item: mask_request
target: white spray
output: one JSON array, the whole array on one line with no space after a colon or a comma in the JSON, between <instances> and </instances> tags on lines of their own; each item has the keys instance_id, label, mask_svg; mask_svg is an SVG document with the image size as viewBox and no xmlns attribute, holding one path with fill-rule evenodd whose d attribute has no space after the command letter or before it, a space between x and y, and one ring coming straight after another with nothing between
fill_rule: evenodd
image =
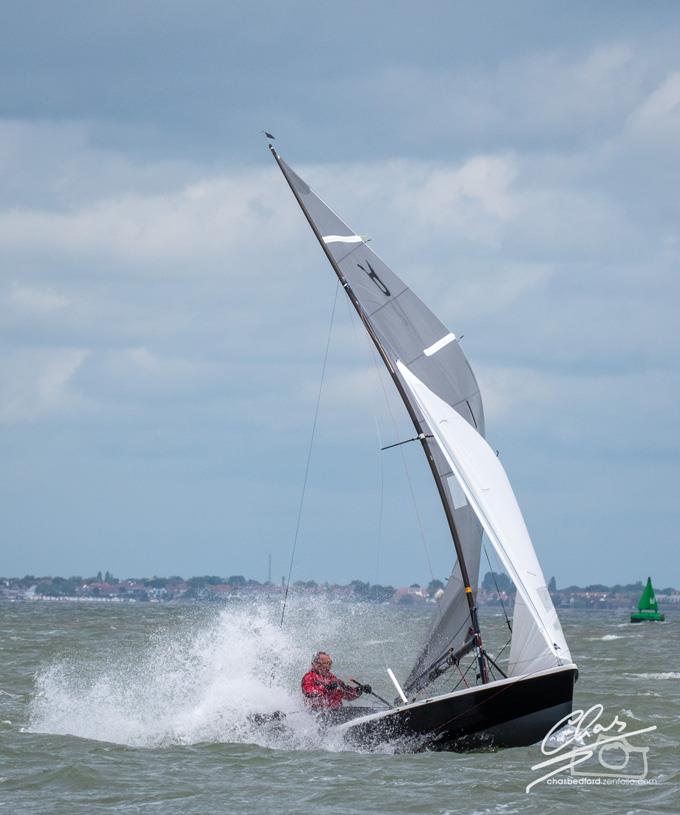
<instances>
[{"instance_id":1,"label":"white spray","mask_svg":"<svg viewBox=\"0 0 680 815\"><path fill-rule=\"evenodd\" d=\"M309 662L310 655L326 639L332 639L333 619L322 607L298 612L296 627L281 629L275 620L279 609L269 606L221 610L207 625L204 619L198 628L152 637L143 650L135 649L122 658L119 648L95 661L75 658L47 667L36 676L37 692L31 704L30 731L64 734L134 746L147 747L204 742L250 742L272 747L341 749L341 745L322 740L312 718L305 712L299 688L300 677ZM254 725L251 714L267 714L278 710L287 713L285 734Z\"/></svg>"}]
</instances>

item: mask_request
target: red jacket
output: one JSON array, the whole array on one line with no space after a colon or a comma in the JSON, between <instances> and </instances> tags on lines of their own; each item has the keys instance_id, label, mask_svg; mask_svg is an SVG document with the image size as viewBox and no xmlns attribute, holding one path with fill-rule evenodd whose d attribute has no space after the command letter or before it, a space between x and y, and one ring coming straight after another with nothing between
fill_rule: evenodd
<instances>
[{"instance_id":1,"label":"red jacket","mask_svg":"<svg viewBox=\"0 0 680 815\"><path fill-rule=\"evenodd\" d=\"M349 686L332 674L324 676L311 669L303 677L301 683L302 692L308 705L314 710L327 709L337 709L342 707L343 700L352 700L358 698L362 693L361 688L354 688Z\"/></svg>"}]
</instances>

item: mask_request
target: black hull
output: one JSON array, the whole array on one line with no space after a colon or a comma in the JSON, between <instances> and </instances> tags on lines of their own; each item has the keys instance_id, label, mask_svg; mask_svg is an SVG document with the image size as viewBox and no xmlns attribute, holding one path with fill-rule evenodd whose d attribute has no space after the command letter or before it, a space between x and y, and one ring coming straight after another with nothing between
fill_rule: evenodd
<instances>
[{"instance_id":1,"label":"black hull","mask_svg":"<svg viewBox=\"0 0 680 815\"><path fill-rule=\"evenodd\" d=\"M398 749L406 751L439 750L459 751L526 746L541 741L549 730L572 711L573 690L577 672L574 664L525 677L511 678L413 703L368 716L357 710L360 717L337 725L348 743L364 749L376 748L385 743L395 743ZM351 707L342 711L343 717L350 715Z\"/></svg>"}]
</instances>

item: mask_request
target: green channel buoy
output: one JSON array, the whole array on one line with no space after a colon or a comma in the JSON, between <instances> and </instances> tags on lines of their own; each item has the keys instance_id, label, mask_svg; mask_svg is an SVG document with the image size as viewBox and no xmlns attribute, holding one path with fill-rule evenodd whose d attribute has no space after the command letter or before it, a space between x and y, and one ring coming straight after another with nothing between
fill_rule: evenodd
<instances>
[{"instance_id":1,"label":"green channel buoy","mask_svg":"<svg viewBox=\"0 0 680 815\"><path fill-rule=\"evenodd\" d=\"M653 587L652 588L651 577L648 577L647 583L644 589L638 604L638 612L631 612L631 622L656 621L665 621L665 615L658 611L658 607Z\"/></svg>"}]
</instances>

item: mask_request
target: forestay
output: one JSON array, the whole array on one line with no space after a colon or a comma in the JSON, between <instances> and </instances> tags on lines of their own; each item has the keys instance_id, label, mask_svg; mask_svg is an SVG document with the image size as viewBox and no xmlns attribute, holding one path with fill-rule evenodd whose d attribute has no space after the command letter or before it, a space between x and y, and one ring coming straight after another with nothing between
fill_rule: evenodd
<instances>
[{"instance_id":1,"label":"forestay","mask_svg":"<svg viewBox=\"0 0 680 815\"><path fill-rule=\"evenodd\" d=\"M480 435L484 433L484 415L478 385L456 337L368 246L364 238L348 227L271 148L274 155L308 220L341 278L351 289L398 377L397 360L404 362L426 387ZM450 649L456 650L469 638L470 615L459 564L456 563L425 644L405 684L408 694L427 684L427 667ZM476 590L478 578L482 529L465 496L456 483L451 467L436 444L429 444L442 487L443 497L453 516L471 585ZM425 436L431 435L431 429L416 404L411 404L416 415L418 431Z\"/></svg>"},{"instance_id":2,"label":"forestay","mask_svg":"<svg viewBox=\"0 0 680 815\"><path fill-rule=\"evenodd\" d=\"M567 663L572 659L521 512L506 474L498 458L486 441L403 363L399 361L397 366L415 399L424 418L507 572L515 584L517 596L509 670L512 675L525 674Z\"/></svg>"}]
</instances>

